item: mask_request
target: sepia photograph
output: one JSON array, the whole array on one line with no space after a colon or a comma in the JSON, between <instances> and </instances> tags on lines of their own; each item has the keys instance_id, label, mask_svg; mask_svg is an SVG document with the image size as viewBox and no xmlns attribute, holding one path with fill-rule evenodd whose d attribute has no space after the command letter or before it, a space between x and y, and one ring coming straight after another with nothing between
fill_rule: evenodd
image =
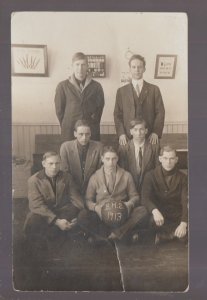
<instances>
[{"instance_id":1,"label":"sepia photograph","mask_svg":"<svg viewBox=\"0 0 207 300\"><path fill-rule=\"evenodd\" d=\"M189 285L188 146L188 18L186 13L172 12L100 12L14 11L11 15L11 82L12 116L12 218L13 287L15 291L82 291L157 292L187 292Z\"/></svg>"}]
</instances>

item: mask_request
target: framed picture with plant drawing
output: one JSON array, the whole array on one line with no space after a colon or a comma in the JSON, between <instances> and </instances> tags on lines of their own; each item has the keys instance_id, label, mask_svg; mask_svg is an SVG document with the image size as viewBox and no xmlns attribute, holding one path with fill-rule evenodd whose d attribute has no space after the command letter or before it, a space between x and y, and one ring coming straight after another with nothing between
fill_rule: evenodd
<instances>
[{"instance_id":1,"label":"framed picture with plant drawing","mask_svg":"<svg viewBox=\"0 0 207 300\"><path fill-rule=\"evenodd\" d=\"M19 44L12 44L11 51L11 57L12 75L15 76L39 76L44 77L48 76L47 50L47 46L45 45L39 45Z\"/></svg>"}]
</instances>

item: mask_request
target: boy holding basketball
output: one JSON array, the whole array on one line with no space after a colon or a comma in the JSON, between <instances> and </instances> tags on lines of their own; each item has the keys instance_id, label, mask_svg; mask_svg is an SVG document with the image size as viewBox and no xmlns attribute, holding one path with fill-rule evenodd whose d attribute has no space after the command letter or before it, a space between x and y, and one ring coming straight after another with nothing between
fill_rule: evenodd
<instances>
[{"instance_id":1,"label":"boy holding basketball","mask_svg":"<svg viewBox=\"0 0 207 300\"><path fill-rule=\"evenodd\" d=\"M146 209L142 206L140 206L140 200L132 177L130 173L121 168L117 165L118 159L117 151L112 146L105 146L101 157L103 166L92 175L89 182L86 194L86 205L88 209L82 210L78 218L79 225L84 228L86 232L90 234L90 239L100 239L100 236L104 236L111 240L120 240L125 237L136 227L146 219L147 214ZM137 233L132 235L132 240L137 240Z\"/></svg>"}]
</instances>

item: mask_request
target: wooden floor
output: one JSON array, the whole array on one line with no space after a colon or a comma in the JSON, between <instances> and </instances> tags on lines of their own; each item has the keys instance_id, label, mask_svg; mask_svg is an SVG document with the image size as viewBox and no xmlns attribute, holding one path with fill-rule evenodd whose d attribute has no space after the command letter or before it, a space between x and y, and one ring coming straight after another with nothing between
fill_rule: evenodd
<instances>
[{"instance_id":1,"label":"wooden floor","mask_svg":"<svg viewBox=\"0 0 207 300\"><path fill-rule=\"evenodd\" d=\"M13 226L13 274L14 286L16 290L29 291L49 290L50 291L184 291L188 285L188 247L177 240L157 246L150 244L148 239L144 239L136 245L125 243L110 244L95 246L89 245L82 235L77 235L70 238L60 239L50 242L50 252L46 260L39 264L26 254L27 245L25 243L22 230L25 217L28 211L28 203L27 199L13 199L13 211L14 215Z\"/></svg>"}]
</instances>

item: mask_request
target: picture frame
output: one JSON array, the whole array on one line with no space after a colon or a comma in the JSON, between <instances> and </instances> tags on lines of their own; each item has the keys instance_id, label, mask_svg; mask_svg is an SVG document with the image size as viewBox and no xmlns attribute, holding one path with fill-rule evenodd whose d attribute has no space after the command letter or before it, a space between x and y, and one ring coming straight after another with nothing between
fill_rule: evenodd
<instances>
[{"instance_id":1,"label":"picture frame","mask_svg":"<svg viewBox=\"0 0 207 300\"><path fill-rule=\"evenodd\" d=\"M44 77L48 76L48 72L47 51L47 47L46 45L12 44L11 47L11 60L12 72L12 76L21 76Z\"/></svg>"},{"instance_id":2,"label":"picture frame","mask_svg":"<svg viewBox=\"0 0 207 300\"><path fill-rule=\"evenodd\" d=\"M154 78L157 79L171 79L175 78L175 74L177 61L177 55L166 55L160 54L156 56L155 74Z\"/></svg>"},{"instance_id":3,"label":"picture frame","mask_svg":"<svg viewBox=\"0 0 207 300\"><path fill-rule=\"evenodd\" d=\"M104 55L99 55L89 54L87 55L88 63L88 70L89 72L92 76L92 78L105 78L106 76L106 56Z\"/></svg>"}]
</instances>

